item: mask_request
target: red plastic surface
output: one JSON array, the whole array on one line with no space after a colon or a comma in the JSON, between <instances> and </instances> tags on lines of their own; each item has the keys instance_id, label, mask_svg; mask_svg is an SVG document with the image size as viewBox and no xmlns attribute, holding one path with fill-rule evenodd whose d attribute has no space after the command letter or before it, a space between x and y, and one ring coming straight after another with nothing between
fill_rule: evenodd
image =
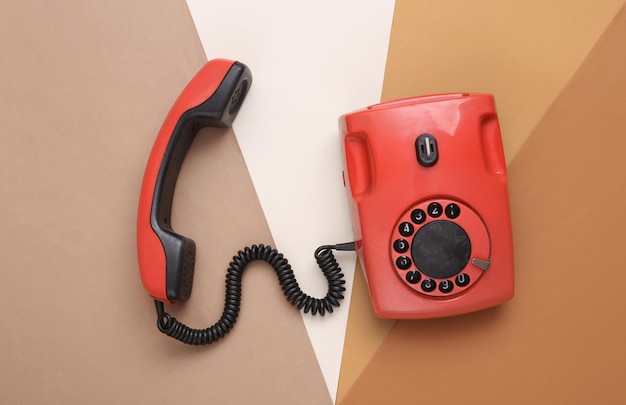
<instances>
[{"instance_id":1,"label":"red plastic surface","mask_svg":"<svg viewBox=\"0 0 626 405\"><path fill-rule=\"evenodd\" d=\"M398 100L380 104L342 116L339 120L345 159L344 174L358 255L364 270L376 315L383 318L408 319L429 318L455 315L474 311L500 304L512 298L514 291L513 248L507 186L506 168L499 125L492 95L456 93ZM455 294L425 294L407 285L399 276L394 264L395 257L390 246L398 223L410 208L430 199L458 201L477 213L489 234L485 241L483 235L475 221L464 225L471 228L469 234L475 251L489 252L490 266L477 281ZM439 159L433 167L423 167L418 163L415 148L416 137L427 132L437 138ZM467 270L476 273L470 260Z\"/></svg>"},{"instance_id":2,"label":"red plastic surface","mask_svg":"<svg viewBox=\"0 0 626 405\"><path fill-rule=\"evenodd\" d=\"M150 217L156 182L163 157L175 127L184 112L203 103L215 92L235 61L220 59L208 61L188 84L177 99L166 118L158 134L148 160L143 180L139 202L137 225L137 240L138 256L141 278L144 287L153 298L165 302L169 302L166 293L166 261L164 249L158 237L153 230L150 223Z\"/></svg>"}]
</instances>

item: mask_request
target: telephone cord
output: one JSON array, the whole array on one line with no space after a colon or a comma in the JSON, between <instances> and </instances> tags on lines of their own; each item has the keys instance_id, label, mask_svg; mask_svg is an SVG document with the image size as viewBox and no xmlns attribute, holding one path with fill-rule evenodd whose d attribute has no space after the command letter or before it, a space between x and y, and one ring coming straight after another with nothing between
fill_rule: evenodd
<instances>
[{"instance_id":1,"label":"telephone cord","mask_svg":"<svg viewBox=\"0 0 626 405\"><path fill-rule=\"evenodd\" d=\"M226 290L224 310L220 319L213 325L205 329L194 329L182 323L165 311L163 302L155 301L158 329L164 334L189 345L205 345L214 343L225 336L234 326L238 317L240 309L243 272L249 263L259 260L266 262L272 266L276 273L283 292L289 302L305 313L323 316L328 312L332 313L334 308L339 306L344 297L345 283L344 276L331 250L347 251L356 249L355 244L351 242L334 245L328 245L320 246L315 252L315 258L328 283L328 292L324 298L315 298L306 294L301 290L290 265L284 255L270 246L260 245L254 245L239 251L229 266L226 277Z\"/></svg>"}]
</instances>

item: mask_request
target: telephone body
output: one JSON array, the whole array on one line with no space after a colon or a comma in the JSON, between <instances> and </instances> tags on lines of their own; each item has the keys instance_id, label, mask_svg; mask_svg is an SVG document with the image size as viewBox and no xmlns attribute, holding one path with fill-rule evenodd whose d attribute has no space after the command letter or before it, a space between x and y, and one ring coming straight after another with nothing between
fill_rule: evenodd
<instances>
[{"instance_id":1,"label":"telephone body","mask_svg":"<svg viewBox=\"0 0 626 405\"><path fill-rule=\"evenodd\" d=\"M417 319L450 316L479 310L500 304L512 298L514 291L514 270L512 236L508 197L506 168L500 130L493 97L488 94L453 93L410 98L381 103L341 116L339 121L344 159L344 177L358 256L365 275L374 311L378 317L400 319Z\"/></svg>"}]
</instances>

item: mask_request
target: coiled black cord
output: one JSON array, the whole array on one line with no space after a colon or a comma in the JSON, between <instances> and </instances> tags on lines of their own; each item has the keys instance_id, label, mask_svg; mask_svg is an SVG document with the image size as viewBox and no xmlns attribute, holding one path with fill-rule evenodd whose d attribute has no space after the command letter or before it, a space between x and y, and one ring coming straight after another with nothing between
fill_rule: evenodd
<instances>
[{"instance_id":1,"label":"coiled black cord","mask_svg":"<svg viewBox=\"0 0 626 405\"><path fill-rule=\"evenodd\" d=\"M239 315L241 300L242 279L244 270L249 263L256 260L263 260L272 266L276 273L283 292L290 303L306 313L324 316L326 312L332 313L334 307L338 307L345 291L343 274L331 250L355 250L355 243L344 243L342 244L321 246L315 252L315 258L321 270L328 282L328 291L325 297L321 299L311 297L301 290L296 280L292 269L286 258L281 253L269 246L255 245L245 248L234 257L227 271L225 305L221 318L213 325L205 329L193 329L182 323L164 311L164 304L159 301L155 301L158 318L157 325L161 332L184 343L192 345L204 345L214 343L226 335L233 327Z\"/></svg>"}]
</instances>

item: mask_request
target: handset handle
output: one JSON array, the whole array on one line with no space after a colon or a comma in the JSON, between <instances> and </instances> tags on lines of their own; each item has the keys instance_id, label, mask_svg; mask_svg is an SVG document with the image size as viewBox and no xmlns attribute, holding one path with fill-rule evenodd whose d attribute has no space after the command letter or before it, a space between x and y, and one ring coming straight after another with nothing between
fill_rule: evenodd
<instances>
[{"instance_id":1,"label":"handset handle","mask_svg":"<svg viewBox=\"0 0 626 405\"><path fill-rule=\"evenodd\" d=\"M234 120L252 83L252 76L248 67L239 62L222 59L216 59L208 62L194 77L182 92L168 114L158 134L147 163L140 194L137 224L137 244L140 273L144 287L154 299L164 302L186 301L191 293L195 259L195 244L192 240L174 232L171 226L171 208L176 181L185 156L198 130L205 127L229 127Z\"/></svg>"}]
</instances>

